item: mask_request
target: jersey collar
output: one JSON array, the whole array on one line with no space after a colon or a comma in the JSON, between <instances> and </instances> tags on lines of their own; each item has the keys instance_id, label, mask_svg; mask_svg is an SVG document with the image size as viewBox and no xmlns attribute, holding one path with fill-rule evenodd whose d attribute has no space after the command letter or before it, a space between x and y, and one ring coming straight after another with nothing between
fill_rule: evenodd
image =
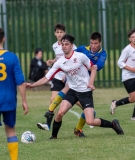
<instances>
[{"instance_id":1,"label":"jersey collar","mask_svg":"<svg viewBox=\"0 0 135 160\"><path fill-rule=\"evenodd\" d=\"M135 50L135 47L130 43L130 44Z\"/></svg>"},{"instance_id":2,"label":"jersey collar","mask_svg":"<svg viewBox=\"0 0 135 160\"><path fill-rule=\"evenodd\" d=\"M7 52L7 50L1 49L0 50L0 56L6 52Z\"/></svg>"},{"instance_id":3,"label":"jersey collar","mask_svg":"<svg viewBox=\"0 0 135 160\"><path fill-rule=\"evenodd\" d=\"M90 46L86 46L85 48L90 51ZM102 49L101 47L98 52L95 53L99 53L103 50Z\"/></svg>"},{"instance_id":4,"label":"jersey collar","mask_svg":"<svg viewBox=\"0 0 135 160\"><path fill-rule=\"evenodd\" d=\"M67 59L70 59L72 56L74 52L75 51L73 51L70 57L66 58L68 57L64 57Z\"/></svg>"}]
</instances>

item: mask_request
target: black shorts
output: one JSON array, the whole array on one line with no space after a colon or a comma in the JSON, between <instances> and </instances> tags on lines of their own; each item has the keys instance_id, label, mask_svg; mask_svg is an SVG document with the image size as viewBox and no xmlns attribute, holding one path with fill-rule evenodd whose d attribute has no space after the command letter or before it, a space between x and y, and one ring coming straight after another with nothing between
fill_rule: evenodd
<instances>
[{"instance_id":1,"label":"black shorts","mask_svg":"<svg viewBox=\"0 0 135 160\"><path fill-rule=\"evenodd\" d=\"M71 89L69 89L64 99L65 100L66 100L72 104L72 107L78 100L80 102L83 108L83 110L86 108L91 108L89 107L94 108L93 98L92 93L92 91L84 92L78 92Z\"/></svg>"},{"instance_id":2,"label":"black shorts","mask_svg":"<svg viewBox=\"0 0 135 160\"><path fill-rule=\"evenodd\" d=\"M123 82L124 86L128 93L131 93L135 91L135 78L131 79L130 79Z\"/></svg>"},{"instance_id":3,"label":"black shorts","mask_svg":"<svg viewBox=\"0 0 135 160\"><path fill-rule=\"evenodd\" d=\"M50 90L53 91L58 91L58 92L62 90L65 86L65 83L63 81L53 78L51 88Z\"/></svg>"}]
</instances>

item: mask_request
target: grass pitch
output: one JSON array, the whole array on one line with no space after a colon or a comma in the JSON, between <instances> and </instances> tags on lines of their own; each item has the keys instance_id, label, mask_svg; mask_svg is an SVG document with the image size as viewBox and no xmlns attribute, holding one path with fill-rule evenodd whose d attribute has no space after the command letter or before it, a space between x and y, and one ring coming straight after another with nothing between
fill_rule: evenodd
<instances>
[{"instance_id":1,"label":"grass pitch","mask_svg":"<svg viewBox=\"0 0 135 160\"><path fill-rule=\"evenodd\" d=\"M19 142L19 160L131 160L135 159L135 125L135 121L131 121L130 119L132 115L133 108L133 104L118 107L114 115L110 115L109 111L110 105L112 99L119 99L128 96L124 88L118 88L116 89L96 89L93 94L94 99L95 109L97 113L97 117L106 119L111 121L116 118L118 119L124 131L125 135L123 136L117 135L112 129L108 129L97 127L91 128L86 124L83 130L84 134L88 137L82 138L77 137L73 134L73 130L78 120L77 116L70 112L65 115L63 119L63 123L58 136L58 140L47 140L51 135L51 131L44 131L37 128L36 123L45 121L44 114L47 109L48 109L51 92L49 91L27 91L27 97L29 108L29 113L24 117L23 112L21 105L21 101L20 94L18 94L17 122L16 126L16 130ZM7 148L6 138L3 125L0 129L0 160L9 160L9 156ZM20 140L22 133L28 130L34 132L36 136L36 142L32 144L23 144ZM79 114L83 113L78 106L75 106L71 109Z\"/></svg>"}]
</instances>

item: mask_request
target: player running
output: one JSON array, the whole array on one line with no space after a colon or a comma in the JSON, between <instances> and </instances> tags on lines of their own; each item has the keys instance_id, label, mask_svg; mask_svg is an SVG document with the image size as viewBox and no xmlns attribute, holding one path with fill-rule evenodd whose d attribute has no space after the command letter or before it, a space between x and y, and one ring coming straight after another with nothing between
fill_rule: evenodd
<instances>
[{"instance_id":1,"label":"player running","mask_svg":"<svg viewBox=\"0 0 135 160\"><path fill-rule=\"evenodd\" d=\"M64 25L59 23L55 25L54 30L54 35L56 36L57 40L58 41L54 43L52 47L55 54L55 58L52 60L48 60L47 63L48 66L52 66L60 57L64 56L64 53L62 49L61 42L61 38L65 35L66 31L65 31L66 29ZM52 80L51 91L51 95L50 104L51 104L59 92L60 91L65 87L65 74L61 71L57 73L56 73L53 79ZM51 115L53 116L49 116L46 121L46 123L37 123L37 127L41 129L48 130L50 130L50 128L52 120L54 114ZM61 92L61 94L60 94L63 99L65 95ZM73 45L73 49L76 49L76 47L77 46Z\"/></svg>"},{"instance_id":2,"label":"player running","mask_svg":"<svg viewBox=\"0 0 135 160\"><path fill-rule=\"evenodd\" d=\"M87 70L91 68L92 64L88 57L85 55L81 53L74 51L73 50L73 43L75 38L70 35L66 35L61 38L63 52L64 52L65 56L61 57L53 66L50 70L45 77L34 83L33 84L27 83L27 87L31 88L39 86L45 84L53 77L55 73L62 70L66 75L67 80L69 87L69 89L65 97L60 106L60 108L55 118L53 125L52 135L49 139L56 139L57 135L62 123L62 118L67 111L78 101L80 102L83 108L87 124L95 126L98 126L106 128L110 128L114 129L117 134L121 135L125 134L119 124L118 120L113 120L112 122L105 120L101 118L94 118L94 109L93 98L91 88L93 88L93 85L96 74L96 68L93 68L90 77Z\"/></svg>"},{"instance_id":3,"label":"player running","mask_svg":"<svg viewBox=\"0 0 135 160\"><path fill-rule=\"evenodd\" d=\"M84 45L77 48L75 51L81 52L87 56L92 62L94 66L92 66L97 68L97 71L99 71L104 67L106 59L107 56L106 51L103 50L101 46L102 44L102 37L100 33L98 32L93 32L90 36L90 46L84 46ZM49 119L49 118L54 116L54 110L61 102L63 98L69 89L68 85L67 85L62 89L64 90L60 91L50 106L48 111L45 114L46 118ZM80 118L74 130L74 134L80 137L84 137L85 136L82 130L86 122L85 118L84 113L82 113ZM42 129L46 129L46 126L49 124L40 123L40 128ZM94 115L96 116L96 111Z\"/></svg>"}]
</instances>

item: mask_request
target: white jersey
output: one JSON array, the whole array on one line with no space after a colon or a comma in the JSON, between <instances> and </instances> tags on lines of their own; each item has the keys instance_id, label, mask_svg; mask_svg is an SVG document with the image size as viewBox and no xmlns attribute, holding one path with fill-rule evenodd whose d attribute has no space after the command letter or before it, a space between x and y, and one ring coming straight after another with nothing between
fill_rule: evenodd
<instances>
[{"instance_id":1,"label":"white jersey","mask_svg":"<svg viewBox=\"0 0 135 160\"><path fill-rule=\"evenodd\" d=\"M53 66L46 75L46 78L50 80L57 72L62 71L65 73L69 87L70 88L76 91L81 92L86 92L92 90L89 88L87 88L87 86L89 82L89 77L88 68L89 70L91 66L91 62L90 60L87 56L82 53L74 51L73 50L73 55L68 59L64 57L66 56L61 57Z\"/></svg>"},{"instance_id":2,"label":"white jersey","mask_svg":"<svg viewBox=\"0 0 135 160\"><path fill-rule=\"evenodd\" d=\"M132 72L126 69L123 68L126 66L126 65L132 68L135 68L135 48L133 48L130 44L128 45L123 49L119 59L118 61L118 65L122 70L122 82L127 80L130 79L135 78L135 73Z\"/></svg>"},{"instance_id":3,"label":"white jersey","mask_svg":"<svg viewBox=\"0 0 135 160\"><path fill-rule=\"evenodd\" d=\"M62 45L58 43L58 41L55 43L54 43L52 47L53 48L57 61L60 57L64 56L64 53L62 49ZM54 78L59 79L57 80L62 80L62 78L63 78L65 74L61 71L57 73ZM73 49L73 50L77 48L76 47L74 44Z\"/></svg>"}]
</instances>

